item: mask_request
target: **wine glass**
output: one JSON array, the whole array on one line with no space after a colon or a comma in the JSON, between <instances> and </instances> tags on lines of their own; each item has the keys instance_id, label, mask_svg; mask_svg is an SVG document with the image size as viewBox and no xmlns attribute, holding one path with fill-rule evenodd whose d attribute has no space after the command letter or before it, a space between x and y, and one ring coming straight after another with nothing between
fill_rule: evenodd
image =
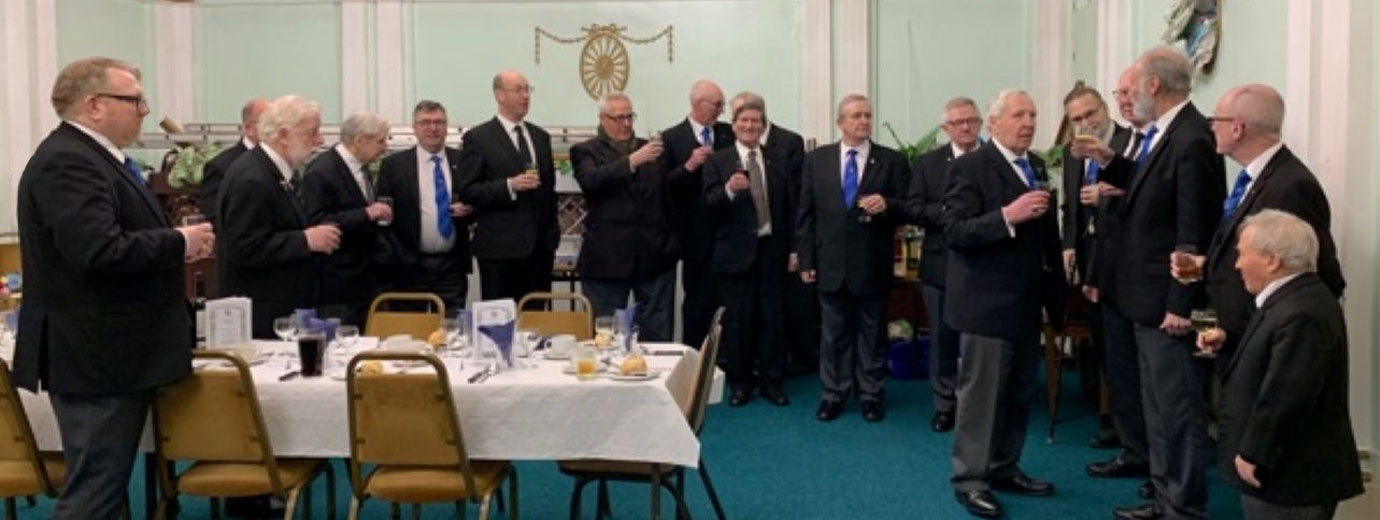
<instances>
[{"instance_id":1,"label":"wine glass","mask_svg":"<svg viewBox=\"0 0 1380 520\"><path fill-rule=\"evenodd\" d=\"M273 322L274 333L283 341L294 341L298 332L298 324L295 315L286 316L275 318Z\"/></svg>"},{"instance_id":2,"label":"wine glass","mask_svg":"<svg viewBox=\"0 0 1380 520\"><path fill-rule=\"evenodd\" d=\"M614 337L615 321L614 316L601 316L595 318L594 328L595 332L595 346L602 348L612 343Z\"/></svg>"},{"instance_id":3,"label":"wine glass","mask_svg":"<svg viewBox=\"0 0 1380 520\"><path fill-rule=\"evenodd\" d=\"M392 208L394 204L394 199L390 196L379 196L374 200L377 202L388 206ZM391 219L386 219L377 221L377 226L391 226Z\"/></svg>"},{"instance_id":4,"label":"wine glass","mask_svg":"<svg viewBox=\"0 0 1380 520\"><path fill-rule=\"evenodd\" d=\"M1206 333L1217 326L1218 321L1217 312L1213 309L1193 309L1190 314L1190 321L1193 328L1200 336ZM1202 358L1214 358L1218 356L1216 350L1209 350L1195 349L1191 355Z\"/></svg>"},{"instance_id":5,"label":"wine glass","mask_svg":"<svg viewBox=\"0 0 1380 520\"><path fill-rule=\"evenodd\" d=\"M1188 285L1202 280L1201 270L1193 257L1198 254L1197 248L1191 244L1181 244L1176 246L1171 256L1171 260L1177 269L1179 276L1177 279L1181 284Z\"/></svg>"}]
</instances>

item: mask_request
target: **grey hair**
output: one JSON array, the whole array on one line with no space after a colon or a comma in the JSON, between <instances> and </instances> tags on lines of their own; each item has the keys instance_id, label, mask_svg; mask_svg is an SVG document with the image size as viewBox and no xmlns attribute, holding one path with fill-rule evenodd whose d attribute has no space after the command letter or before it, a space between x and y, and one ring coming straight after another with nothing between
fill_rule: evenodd
<instances>
[{"instance_id":1,"label":"grey hair","mask_svg":"<svg viewBox=\"0 0 1380 520\"><path fill-rule=\"evenodd\" d=\"M941 120L947 118L950 110L966 106L971 106L975 111L979 111L976 102L970 98L965 96L957 96L947 101L943 107L943 112L941 115Z\"/></svg>"},{"instance_id":2,"label":"grey hair","mask_svg":"<svg viewBox=\"0 0 1380 520\"><path fill-rule=\"evenodd\" d=\"M631 103L630 98L625 94L621 92L609 92L600 96L597 103L598 111L599 115L607 115L608 113L609 104L615 101L626 101Z\"/></svg>"},{"instance_id":3,"label":"grey hair","mask_svg":"<svg viewBox=\"0 0 1380 520\"><path fill-rule=\"evenodd\" d=\"M843 119L845 107L850 104L856 102L866 102L870 104L870 101L868 97L862 94L853 93L845 96L839 103L837 106L836 117L836 121L840 121Z\"/></svg>"},{"instance_id":4,"label":"grey hair","mask_svg":"<svg viewBox=\"0 0 1380 520\"><path fill-rule=\"evenodd\" d=\"M1029 95L1026 91L1017 89L1004 89L999 91L989 106L988 115L988 119L992 119L998 117L1006 110L1006 106L1010 99L1016 95L1023 95L1030 99Z\"/></svg>"},{"instance_id":5,"label":"grey hair","mask_svg":"<svg viewBox=\"0 0 1380 520\"><path fill-rule=\"evenodd\" d=\"M341 124L341 141L347 143L353 142L358 137L375 137L386 136L389 130L389 123L383 118L375 114L365 111L358 111L347 117Z\"/></svg>"},{"instance_id":6,"label":"grey hair","mask_svg":"<svg viewBox=\"0 0 1380 520\"><path fill-rule=\"evenodd\" d=\"M1150 75L1159 78L1162 91L1169 94L1188 95L1191 91L1192 86L1193 66L1182 52L1172 47L1166 46L1158 46L1145 52L1140 59L1142 70L1140 81L1145 82Z\"/></svg>"},{"instance_id":7,"label":"grey hair","mask_svg":"<svg viewBox=\"0 0 1380 520\"><path fill-rule=\"evenodd\" d=\"M748 102L753 102L761 105L765 116L765 108L766 104L764 98L760 95L751 91L742 91L735 95L729 102L730 108L741 105Z\"/></svg>"},{"instance_id":8,"label":"grey hair","mask_svg":"<svg viewBox=\"0 0 1380 520\"><path fill-rule=\"evenodd\" d=\"M1317 235L1311 225L1297 216L1281 210L1266 209L1247 217L1243 222L1241 234L1248 230L1252 232L1249 243L1251 247L1261 254L1278 258L1283 268L1291 272L1315 272L1319 247Z\"/></svg>"},{"instance_id":9,"label":"grey hair","mask_svg":"<svg viewBox=\"0 0 1380 520\"><path fill-rule=\"evenodd\" d=\"M1247 84L1236 88L1232 91L1229 103L1231 110L1231 115L1240 122L1245 123L1248 129L1253 127L1261 133L1276 136L1280 133L1285 113L1285 107L1283 99L1275 89L1267 85L1261 84Z\"/></svg>"},{"instance_id":10,"label":"grey hair","mask_svg":"<svg viewBox=\"0 0 1380 520\"><path fill-rule=\"evenodd\" d=\"M271 139L279 129L285 129L293 127L309 116L320 114L320 107L316 102L306 97L294 94L289 94L275 99L271 102L260 117L258 126L260 138L266 140Z\"/></svg>"},{"instance_id":11,"label":"grey hair","mask_svg":"<svg viewBox=\"0 0 1380 520\"><path fill-rule=\"evenodd\" d=\"M445 114L446 110L442 104L433 100L425 99L418 102L415 107L413 113L414 119L417 114L424 112L428 112L439 111Z\"/></svg>"},{"instance_id":12,"label":"grey hair","mask_svg":"<svg viewBox=\"0 0 1380 520\"><path fill-rule=\"evenodd\" d=\"M739 115L743 112L749 110L757 110L765 123L766 117L765 102L759 96L755 99L749 98L744 98L742 103L732 109L732 119L736 121ZM744 92L737 95L734 99L749 93Z\"/></svg>"}]
</instances>

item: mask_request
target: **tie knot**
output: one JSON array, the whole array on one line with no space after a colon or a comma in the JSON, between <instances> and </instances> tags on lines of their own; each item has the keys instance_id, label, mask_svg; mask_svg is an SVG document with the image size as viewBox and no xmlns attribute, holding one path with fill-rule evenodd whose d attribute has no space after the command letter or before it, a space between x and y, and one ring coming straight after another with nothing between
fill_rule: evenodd
<instances>
[{"instance_id":1,"label":"tie knot","mask_svg":"<svg viewBox=\"0 0 1380 520\"><path fill-rule=\"evenodd\" d=\"M1023 169L1029 168L1029 164L1026 159L1022 157L1023 158L1017 158L1013 161L1015 164Z\"/></svg>"},{"instance_id":2,"label":"tie knot","mask_svg":"<svg viewBox=\"0 0 1380 520\"><path fill-rule=\"evenodd\" d=\"M1243 168L1238 174L1235 182L1239 185L1243 185L1250 182L1251 177L1247 170Z\"/></svg>"},{"instance_id":3,"label":"tie knot","mask_svg":"<svg viewBox=\"0 0 1380 520\"><path fill-rule=\"evenodd\" d=\"M438 155L431 155L429 159L431 161L439 164L441 161L441 157Z\"/></svg>"},{"instance_id":4,"label":"tie knot","mask_svg":"<svg viewBox=\"0 0 1380 520\"><path fill-rule=\"evenodd\" d=\"M747 154L749 159L751 160L755 160L757 155L757 153L756 149L750 149Z\"/></svg>"},{"instance_id":5,"label":"tie knot","mask_svg":"<svg viewBox=\"0 0 1380 520\"><path fill-rule=\"evenodd\" d=\"M1158 130L1157 125L1151 124L1148 128L1145 134L1146 138L1152 139L1157 134Z\"/></svg>"},{"instance_id":6,"label":"tie knot","mask_svg":"<svg viewBox=\"0 0 1380 520\"><path fill-rule=\"evenodd\" d=\"M847 155L851 158L856 156L858 152L856 149L851 148L846 151Z\"/></svg>"}]
</instances>

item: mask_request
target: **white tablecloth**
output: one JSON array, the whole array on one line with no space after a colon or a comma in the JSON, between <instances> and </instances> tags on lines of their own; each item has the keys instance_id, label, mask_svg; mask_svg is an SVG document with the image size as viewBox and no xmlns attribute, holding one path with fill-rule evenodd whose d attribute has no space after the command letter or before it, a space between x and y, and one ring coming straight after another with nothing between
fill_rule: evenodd
<instances>
[{"instance_id":1,"label":"white tablecloth","mask_svg":"<svg viewBox=\"0 0 1380 520\"><path fill-rule=\"evenodd\" d=\"M658 378L645 381L616 381L605 377L583 382L561 372L568 362L535 359L537 367L500 372L479 384L468 384L467 379L482 368L477 362L450 358L446 360L468 454L477 459L546 460L585 458L649 461L696 467L700 445L676 403L688 393L698 352L676 344L643 344L653 351L682 350L684 356L646 356L650 368L662 371ZM261 407L276 456L347 457L349 452L345 382L330 377L297 378L281 383L277 378L286 371L284 360L274 359L252 367ZM40 450L61 450L59 434L48 397L20 390ZM717 370L710 402L718 402L722 395L722 375ZM285 349L282 342L262 342L261 350ZM143 449L151 450L150 434L146 428Z\"/></svg>"}]
</instances>

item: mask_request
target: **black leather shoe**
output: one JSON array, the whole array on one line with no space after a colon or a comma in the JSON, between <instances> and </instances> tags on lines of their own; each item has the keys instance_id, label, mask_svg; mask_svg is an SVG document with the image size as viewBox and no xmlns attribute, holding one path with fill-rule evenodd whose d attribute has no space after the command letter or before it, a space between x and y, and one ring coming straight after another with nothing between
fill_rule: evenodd
<instances>
[{"instance_id":1,"label":"black leather shoe","mask_svg":"<svg viewBox=\"0 0 1380 520\"><path fill-rule=\"evenodd\" d=\"M820 421L828 422L837 419L841 413L842 409L842 402L825 400L820 403L816 413L816 418Z\"/></svg>"},{"instance_id":2,"label":"black leather shoe","mask_svg":"<svg viewBox=\"0 0 1380 520\"><path fill-rule=\"evenodd\" d=\"M732 390L731 396L729 401L729 405L735 407L740 407L752 400L753 394L751 390L746 388L738 388Z\"/></svg>"},{"instance_id":3,"label":"black leather shoe","mask_svg":"<svg viewBox=\"0 0 1380 520\"><path fill-rule=\"evenodd\" d=\"M763 398L768 402L776 406L788 406L790 402L789 399L783 391L779 388L771 388L763 387L760 392Z\"/></svg>"},{"instance_id":4,"label":"black leather shoe","mask_svg":"<svg viewBox=\"0 0 1380 520\"><path fill-rule=\"evenodd\" d=\"M999 477L989 478L988 482L994 490L1030 496L1051 496L1054 492L1054 487L1051 483L1039 480L1019 472L1011 477Z\"/></svg>"},{"instance_id":5,"label":"black leather shoe","mask_svg":"<svg viewBox=\"0 0 1380 520\"><path fill-rule=\"evenodd\" d=\"M1156 510L1154 504L1144 504L1139 506L1119 508L1113 510L1113 517L1122 520L1154 520L1160 518L1160 514Z\"/></svg>"},{"instance_id":6,"label":"black leather shoe","mask_svg":"<svg viewBox=\"0 0 1380 520\"><path fill-rule=\"evenodd\" d=\"M1114 429L1100 429L1091 439L1089 443L1091 447L1098 449L1114 449L1120 447L1119 439Z\"/></svg>"},{"instance_id":7,"label":"black leather shoe","mask_svg":"<svg viewBox=\"0 0 1380 520\"><path fill-rule=\"evenodd\" d=\"M1140 498L1148 500L1153 500L1155 493L1154 487L1151 481L1147 480L1140 485L1137 490L1137 494Z\"/></svg>"},{"instance_id":8,"label":"black leather shoe","mask_svg":"<svg viewBox=\"0 0 1380 520\"><path fill-rule=\"evenodd\" d=\"M864 401L861 405L862 415L865 421L874 423L882 421L885 417L885 411L883 405L880 401Z\"/></svg>"},{"instance_id":9,"label":"black leather shoe","mask_svg":"<svg viewBox=\"0 0 1380 520\"><path fill-rule=\"evenodd\" d=\"M951 410L950 412L936 411L933 416L930 426L933 431L938 432L946 432L953 429L955 420L954 414Z\"/></svg>"},{"instance_id":10,"label":"black leather shoe","mask_svg":"<svg viewBox=\"0 0 1380 520\"><path fill-rule=\"evenodd\" d=\"M956 497L960 505L964 507L970 514L985 518L1000 518L1003 514L1002 508L995 497L990 491L984 490L977 490L973 491L966 491L956 492Z\"/></svg>"},{"instance_id":11,"label":"black leather shoe","mask_svg":"<svg viewBox=\"0 0 1380 520\"><path fill-rule=\"evenodd\" d=\"M1089 476L1105 478L1142 477L1148 476L1148 469L1147 465L1128 462L1123 455L1119 455L1111 459L1103 462L1097 462L1091 463L1086 466L1086 471Z\"/></svg>"}]
</instances>

